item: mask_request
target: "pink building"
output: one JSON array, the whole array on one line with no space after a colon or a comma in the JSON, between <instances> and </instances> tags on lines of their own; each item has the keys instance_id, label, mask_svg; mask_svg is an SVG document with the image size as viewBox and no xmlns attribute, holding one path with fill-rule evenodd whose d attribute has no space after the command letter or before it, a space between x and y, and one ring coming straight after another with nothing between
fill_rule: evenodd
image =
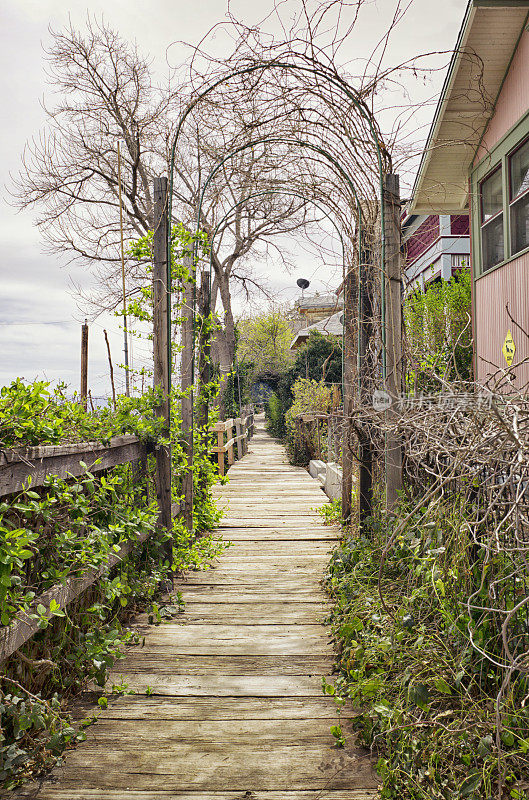
<instances>
[{"instance_id":1,"label":"pink building","mask_svg":"<svg viewBox=\"0 0 529 800\"><path fill-rule=\"evenodd\" d=\"M464 264L468 266L470 257L469 222L468 214L460 215L416 215L406 214L402 221L402 237L405 259L404 273L407 290L418 288L424 289L427 284L437 280L450 280Z\"/></svg>"},{"instance_id":2,"label":"pink building","mask_svg":"<svg viewBox=\"0 0 529 800\"><path fill-rule=\"evenodd\" d=\"M529 0L470 0L445 82L416 180L410 210L411 214L440 215L471 214L471 261L473 273L473 314L476 374L481 381L508 365L503 348L510 332L516 351L511 368L520 387L529 382L529 341L524 331L529 331L529 79Z\"/></svg>"}]
</instances>

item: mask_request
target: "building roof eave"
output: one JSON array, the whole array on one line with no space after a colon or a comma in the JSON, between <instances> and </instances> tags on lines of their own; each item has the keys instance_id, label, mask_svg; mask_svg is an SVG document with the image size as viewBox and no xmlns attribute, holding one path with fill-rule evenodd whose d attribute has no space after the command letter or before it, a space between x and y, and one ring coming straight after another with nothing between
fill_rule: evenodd
<instances>
[{"instance_id":1,"label":"building roof eave","mask_svg":"<svg viewBox=\"0 0 529 800\"><path fill-rule=\"evenodd\" d=\"M463 214L468 208L468 174L481 140L494 111L495 105L528 16L529 0L469 0L422 157L408 210L408 214Z\"/></svg>"}]
</instances>

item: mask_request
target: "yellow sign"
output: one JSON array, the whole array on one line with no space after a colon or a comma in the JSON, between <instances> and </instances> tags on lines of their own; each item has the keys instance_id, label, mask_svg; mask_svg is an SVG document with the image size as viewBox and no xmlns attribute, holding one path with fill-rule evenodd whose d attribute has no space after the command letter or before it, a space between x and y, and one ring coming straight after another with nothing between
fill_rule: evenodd
<instances>
[{"instance_id":1,"label":"yellow sign","mask_svg":"<svg viewBox=\"0 0 529 800\"><path fill-rule=\"evenodd\" d=\"M503 344L502 351L508 366L512 365L514 358L516 348L510 329L506 335L505 340Z\"/></svg>"}]
</instances>

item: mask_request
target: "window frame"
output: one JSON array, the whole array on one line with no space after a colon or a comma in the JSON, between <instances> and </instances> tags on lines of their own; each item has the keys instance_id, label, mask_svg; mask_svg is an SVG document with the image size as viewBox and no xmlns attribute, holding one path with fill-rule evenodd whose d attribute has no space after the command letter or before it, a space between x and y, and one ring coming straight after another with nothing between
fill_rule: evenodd
<instances>
[{"instance_id":1,"label":"window frame","mask_svg":"<svg viewBox=\"0 0 529 800\"><path fill-rule=\"evenodd\" d=\"M487 268L483 268L483 232L488 226L502 216L502 223L504 214L503 195L503 184L505 179L505 175L502 162L498 162L484 177L480 179L478 186L478 193L479 201L478 205L479 225L480 251L482 273L488 272L493 269L505 260L505 239L503 243L503 259ZM486 220L484 220L483 205L483 192L482 190L484 183L494 176L499 171L501 175L502 197L501 209L491 216Z\"/></svg>"},{"instance_id":2,"label":"window frame","mask_svg":"<svg viewBox=\"0 0 529 800\"><path fill-rule=\"evenodd\" d=\"M511 200L511 183L510 158L521 147L529 141L529 110L498 142L490 151L470 172L470 189L473 200L471 207L471 234L473 273L476 280L484 276L529 252L529 246L513 254L511 234L511 205L521 199L525 194L529 193L529 189ZM484 181L501 167L502 169L502 210L488 220L484 225L496 218L502 212L503 216L504 256L502 261L487 269L483 269L482 235L482 206L481 187Z\"/></svg>"},{"instance_id":3,"label":"window frame","mask_svg":"<svg viewBox=\"0 0 529 800\"><path fill-rule=\"evenodd\" d=\"M512 150L507 154L507 161L509 173L508 176L508 206L510 233L511 238L510 241L509 253L511 257L516 257L527 249L529 248L529 244L519 250L515 250L513 245L515 232L512 223L512 209L518 202L529 195L529 185L523 192L519 192L515 197L512 197L512 183L511 160L514 155L525 145L529 144L529 134Z\"/></svg>"}]
</instances>

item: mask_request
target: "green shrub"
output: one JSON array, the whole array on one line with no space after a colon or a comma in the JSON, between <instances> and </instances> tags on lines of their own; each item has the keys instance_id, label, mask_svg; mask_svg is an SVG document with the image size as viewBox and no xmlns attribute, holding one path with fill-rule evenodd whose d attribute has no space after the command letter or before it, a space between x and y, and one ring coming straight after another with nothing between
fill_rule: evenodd
<instances>
[{"instance_id":1,"label":"green shrub","mask_svg":"<svg viewBox=\"0 0 529 800\"><path fill-rule=\"evenodd\" d=\"M265 407L265 416L267 423L267 429L271 435L282 440L286 434L285 413L282 404L277 394L274 391L269 397Z\"/></svg>"},{"instance_id":2,"label":"green shrub","mask_svg":"<svg viewBox=\"0 0 529 800\"><path fill-rule=\"evenodd\" d=\"M433 373L441 375L447 380L473 381L473 349L471 319L471 274L469 269L463 269L449 281L442 281L429 286L425 292L417 291L408 297L404 304L404 316L407 340L410 353L407 381L409 388L419 392L439 391L439 382L432 377Z\"/></svg>"},{"instance_id":3,"label":"green shrub","mask_svg":"<svg viewBox=\"0 0 529 800\"><path fill-rule=\"evenodd\" d=\"M308 426L299 424L297 417L302 414L328 413L332 409L333 401L333 390L323 382L304 378L298 378L292 387L293 401L285 416L287 434L286 445L290 460L295 465L306 466L310 460L320 456L319 448L327 433L327 426L325 422L320 422L318 427L314 426L312 430Z\"/></svg>"},{"instance_id":4,"label":"green shrub","mask_svg":"<svg viewBox=\"0 0 529 800\"><path fill-rule=\"evenodd\" d=\"M349 537L332 555L327 586L336 603L330 620L338 649L339 677L331 684L323 681L324 693L335 696L340 707L347 698L357 707L354 724L359 742L378 753L377 769L382 780L381 797L385 800L437 800L497 797L499 780L503 797L526 798L529 769L529 711L524 700L528 691L527 678L522 673L512 675L507 688L505 672L493 666L502 648L497 624L490 624L486 614L477 612L469 618L467 599L475 590L474 606L488 606L488 586L480 586L481 565L476 565L475 545L464 521L471 511L452 498L451 504L435 504L416 513L383 558L383 552L394 523L372 520L370 539ZM470 639L469 630L473 630L473 643L493 656L492 660L482 657ZM500 714L500 752L497 745L497 706ZM504 566L487 564L497 577ZM403 506L397 516L402 520L409 510Z\"/></svg>"}]
</instances>

